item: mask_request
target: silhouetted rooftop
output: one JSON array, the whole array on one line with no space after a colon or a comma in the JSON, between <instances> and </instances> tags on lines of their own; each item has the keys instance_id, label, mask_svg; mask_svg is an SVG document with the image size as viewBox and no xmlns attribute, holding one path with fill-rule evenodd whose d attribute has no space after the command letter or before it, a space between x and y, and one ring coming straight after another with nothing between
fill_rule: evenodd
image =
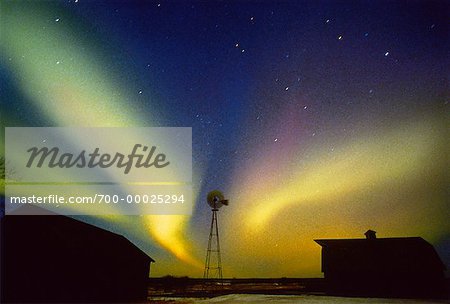
<instances>
[{"instance_id":1,"label":"silhouetted rooftop","mask_svg":"<svg viewBox=\"0 0 450 304\"><path fill-rule=\"evenodd\" d=\"M374 269L378 267L396 269L404 269L412 267L417 268L431 268L445 270L445 266L440 259L433 246L421 237L394 237L392 238L354 239L319 239L314 241L326 249L333 252L333 256L324 261L322 265L322 270L325 271L331 267L334 269ZM334 263L337 259L340 263Z\"/></svg>"},{"instance_id":2,"label":"silhouetted rooftop","mask_svg":"<svg viewBox=\"0 0 450 304\"><path fill-rule=\"evenodd\" d=\"M35 206L23 206L30 211L38 211L39 215L7 215L1 219L4 240L3 247L3 278L4 288L3 299L9 302L128 302L145 300L147 295L147 282L149 275L150 263L155 261L123 236L83 222L73 218L52 213Z\"/></svg>"}]
</instances>

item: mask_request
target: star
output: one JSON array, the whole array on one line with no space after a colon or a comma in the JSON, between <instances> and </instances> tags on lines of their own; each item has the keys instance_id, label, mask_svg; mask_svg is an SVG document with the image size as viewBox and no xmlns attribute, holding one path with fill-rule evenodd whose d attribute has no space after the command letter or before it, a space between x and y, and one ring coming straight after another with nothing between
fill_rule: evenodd
<instances>
[{"instance_id":1,"label":"star","mask_svg":"<svg viewBox=\"0 0 450 304\"><path fill-rule=\"evenodd\" d=\"M241 53L244 53L245 51L245 49L243 49L242 48Z\"/></svg>"},{"instance_id":2,"label":"star","mask_svg":"<svg viewBox=\"0 0 450 304\"><path fill-rule=\"evenodd\" d=\"M253 21L254 21L254 17L251 17L250 20Z\"/></svg>"},{"instance_id":3,"label":"star","mask_svg":"<svg viewBox=\"0 0 450 304\"><path fill-rule=\"evenodd\" d=\"M326 23L329 23L330 21L330 19L328 19L327 18Z\"/></svg>"},{"instance_id":4,"label":"star","mask_svg":"<svg viewBox=\"0 0 450 304\"><path fill-rule=\"evenodd\" d=\"M236 43L235 46L237 49L239 47L239 43Z\"/></svg>"},{"instance_id":5,"label":"star","mask_svg":"<svg viewBox=\"0 0 450 304\"><path fill-rule=\"evenodd\" d=\"M278 140L278 138L276 138L275 137L274 142L277 142Z\"/></svg>"},{"instance_id":6,"label":"star","mask_svg":"<svg viewBox=\"0 0 450 304\"><path fill-rule=\"evenodd\" d=\"M386 51L384 55L386 57L390 54L389 51Z\"/></svg>"},{"instance_id":7,"label":"star","mask_svg":"<svg viewBox=\"0 0 450 304\"><path fill-rule=\"evenodd\" d=\"M56 18L55 21L55 22L59 22L60 20L60 18Z\"/></svg>"},{"instance_id":8,"label":"star","mask_svg":"<svg viewBox=\"0 0 450 304\"><path fill-rule=\"evenodd\" d=\"M305 111L307 108L306 104L303 108Z\"/></svg>"},{"instance_id":9,"label":"star","mask_svg":"<svg viewBox=\"0 0 450 304\"><path fill-rule=\"evenodd\" d=\"M139 90L138 94L142 94L144 92L141 90Z\"/></svg>"},{"instance_id":10,"label":"star","mask_svg":"<svg viewBox=\"0 0 450 304\"><path fill-rule=\"evenodd\" d=\"M286 88L285 86L285 91L288 91L289 90L289 86L287 86Z\"/></svg>"},{"instance_id":11,"label":"star","mask_svg":"<svg viewBox=\"0 0 450 304\"><path fill-rule=\"evenodd\" d=\"M343 38L343 36L341 35L340 36L339 35L337 39L339 40L342 40Z\"/></svg>"}]
</instances>

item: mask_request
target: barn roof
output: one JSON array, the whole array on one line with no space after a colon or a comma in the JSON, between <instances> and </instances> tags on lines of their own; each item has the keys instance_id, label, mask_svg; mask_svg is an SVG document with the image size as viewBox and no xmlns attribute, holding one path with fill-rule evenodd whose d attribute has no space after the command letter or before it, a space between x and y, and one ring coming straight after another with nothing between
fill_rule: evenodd
<instances>
[{"instance_id":1,"label":"barn roof","mask_svg":"<svg viewBox=\"0 0 450 304\"><path fill-rule=\"evenodd\" d=\"M350 239L318 239L314 241L323 247L343 247L362 246L366 246L370 242L376 242L377 246L382 246L400 244L404 246L408 246L412 245L417 246L417 244L421 244L424 243L429 245L429 243L420 237L395 237L391 238L382 238L370 239L372 240L358 238Z\"/></svg>"},{"instance_id":2,"label":"barn roof","mask_svg":"<svg viewBox=\"0 0 450 304\"><path fill-rule=\"evenodd\" d=\"M27 206L34 209L30 215L13 215L9 214L1 218L0 222L2 235L2 257L4 261L4 279L5 286L1 301L19 303L96 303L100 302L109 303L132 303L144 301L147 297L148 279L150 271L150 264L155 261L123 236L83 222L73 218L45 211L38 207ZM27 210L20 210L17 214L22 214Z\"/></svg>"},{"instance_id":3,"label":"barn roof","mask_svg":"<svg viewBox=\"0 0 450 304\"><path fill-rule=\"evenodd\" d=\"M86 252L95 249L98 251L103 251L113 249L118 254L132 252L141 258L148 259L152 262L156 262L138 247L122 235L118 234L64 215L60 215L39 207L30 205L20 207L20 214L31 214L29 215L16 215L12 212L3 219L4 224L6 229L12 229L17 237L21 231L20 235L29 234L45 234L48 241L57 240L59 244L69 247L78 252Z\"/></svg>"},{"instance_id":4,"label":"barn roof","mask_svg":"<svg viewBox=\"0 0 450 304\"><path fill-rule=\"evenodd\" d=\"M412 267L419 268L433 267L435 269L445 269L445 267L432 245L420 237L396 237L392 238L356 239L319 239L314 241L324 248L324 257L322 266L324 271L331 269L362 269L366 270L371 269L375 269L380 267L401 270L405 270Z\"/></svg>"}]
</instances>

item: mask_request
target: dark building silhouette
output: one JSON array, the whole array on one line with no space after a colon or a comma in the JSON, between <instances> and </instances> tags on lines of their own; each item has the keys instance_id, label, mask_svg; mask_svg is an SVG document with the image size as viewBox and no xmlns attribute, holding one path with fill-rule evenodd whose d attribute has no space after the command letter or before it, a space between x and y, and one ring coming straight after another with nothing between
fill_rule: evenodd
<instances>
[{"instance_id":1,"label":"dark building silhouette","mask_svg":"<svg viewBox=\"0 0 450 304\"><path fill-rule=\"evenodd\" d=\"M365 233L367 239L327 239L315 240L322 248L322 270L325 278L328 294L352 296L397 297L438 298L446 296L444 271L445 267L432 245L420 237L384 238L376 238L375 231L370 230Z\"/></svg>"},{"instance_id":2,"label":"dark building silhouette","mask_svg":"<svg viewBox=\"0 0 450 304\"><path fill-rule=\"evenodd\" d=\"M143 301L147 299L147 286L150 268L150 264L153 260L124 237L119 235L65 216L57 215L7 215L1 219L1 226L3 238L2 247L2 302L28 303L39 302L43 303L54 302L62 303L117 302L125 303Z\"/></svg>"}]
</instances>

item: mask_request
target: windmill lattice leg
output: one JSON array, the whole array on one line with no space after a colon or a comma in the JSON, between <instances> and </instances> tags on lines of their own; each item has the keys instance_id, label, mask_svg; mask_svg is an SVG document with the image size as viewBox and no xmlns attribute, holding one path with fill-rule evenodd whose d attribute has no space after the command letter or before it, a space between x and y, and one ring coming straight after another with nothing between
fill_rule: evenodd
<instances>
[{"instance_id":1,"label":"windmill lattice leg","mask_svg":"<svg viewBox=\"0 0 450 304\"><path fill-rule=\"evenodd\" d=\"M222 280L222 270L221 259L220 246L218 224L218 220L217 213L218 209L212 209L212 217L209 236L208 241L208 246L206 256L204 274L203 279L217 279ZM211 265L211 261L212 255L216 257L215 262L213 258L213 265ZM215 237L215 241L213 240Z\"/></svg>"}]
</instances>

